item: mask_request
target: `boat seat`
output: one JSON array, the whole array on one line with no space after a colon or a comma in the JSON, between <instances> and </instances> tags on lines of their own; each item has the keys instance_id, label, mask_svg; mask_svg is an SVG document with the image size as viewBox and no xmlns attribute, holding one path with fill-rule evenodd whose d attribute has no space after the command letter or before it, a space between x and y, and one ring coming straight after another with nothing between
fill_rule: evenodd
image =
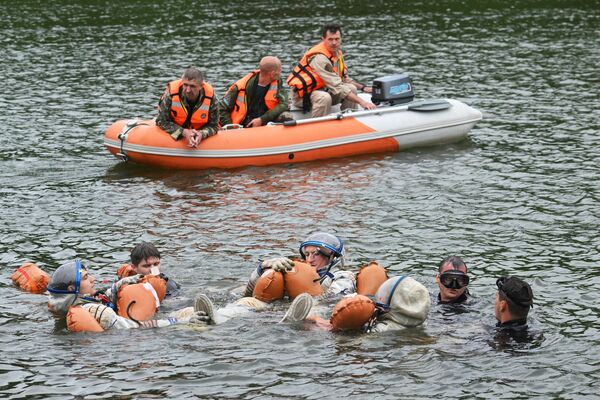
<instances>
[{"instance_id":1,"label":"boat seat","mask_svg":"<svg viewBox=\"0 0 600 400\"><path fill-rule=\"evenodd\" d=\"M295 120L299 120L311 118L311 112L303 112L302 108L296 106L290 102L290 111L292 115ZM341 110L341 104L337 104L332 106L331 110L331 114L338 114ZM370 102L371 100L371 95L367 93L361 93L357 94L363 99ZM362 110L362 107L358 106L358 110Z\"/></svg>"}]
</instances>

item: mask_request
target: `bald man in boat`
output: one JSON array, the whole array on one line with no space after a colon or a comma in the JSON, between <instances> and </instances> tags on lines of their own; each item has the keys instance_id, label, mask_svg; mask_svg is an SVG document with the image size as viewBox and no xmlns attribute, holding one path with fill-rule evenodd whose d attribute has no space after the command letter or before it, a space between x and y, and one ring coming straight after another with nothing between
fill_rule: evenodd
<instances>
[{"instance_id":1,"label":"bald man in boat","mask_svg":"<svg viewBox=\"0 0 600 400\"><path fill-rule=\"evenodd\" d=\"M203 75L200 70L194 67L189 67L183 71L181 79L170 81L158 105L159 112L155 123L170 135L175 140L185 139L189 147L197 147L203 139L216 134L218 130L218 103L212 87L208 82L204 81Z\"/></svg>"},{"instance_id":2,"label":"bald man in boat","mask_svg":"<svg viewBox=\"0 0 600 400\"><path fill-rule=\"evenodd\" d=\"M291 88L291 102L297 107L301 107L306 112L311 109L311 117L318 117L330 114L332 105L341 103L341 109L355 109L357 104L366 109L375 109L377 106L359 97L356 91L361 90L367 93L372 93L372 88L349 78L341 50L342 30L340 24L328 23L322 27L322 41L307 51L287 79L287 83Z\"/></svg>"},{"instance_id":3,"label":"bald man in boat","mask_svg":"<svg viewBox=\"0 0 600 400\"><path fill-rule=\"evenodd\" d=\"M249 73L232 85L219 103L220 125L238 124L248 128L263 126L270 122L281 122L292 119L291 114L287 112L288 108L287 96L282 91L283 83L281 77L282 66L280 60L273 56L267 56L260 59L259 68Z\"/></svg>"}]
</instances>

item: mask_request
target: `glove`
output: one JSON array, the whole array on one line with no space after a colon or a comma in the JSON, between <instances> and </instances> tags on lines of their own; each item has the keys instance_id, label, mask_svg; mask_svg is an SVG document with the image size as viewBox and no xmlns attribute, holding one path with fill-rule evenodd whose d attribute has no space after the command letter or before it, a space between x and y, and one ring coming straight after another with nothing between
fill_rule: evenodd
<instances>
[{"instance_id":1,"label":"glove","mask_svg":"<svg viewBox=\"0 0 600 400\"><path fill-rule=\"evenodd\" d=\"M106 295L110 298L111 303L116 304L117 302L117 298L118 292L123 285L130 284L135 284L139 282L144 276L140 274L135 275L123 278L116 282L112 284L110 288L106 291Z\"/></svg>"},{"instance_id":2,"label":"glove","mask_svg":"<svg viewBox=\"0 0 600 400\"><path fill-rule=\"evenodd\" d=\"M270 268L276 271L280 272L291 271L294 266L295 265L293 261L287 258L283 257L274 258L263 261L261 266L264 270Z\"/></svg>"},{"instance_id":3,"label":"glove","mask_svg":"<svg viewBox=\"0 0 600 400\"><path fill-rule=\"evenodd\" d=\"M197 311L190 317L189 322L189 324L192 324L198 326L202 326L214 324L214 321L203 311Z\"/></svg>"},{"instance_id":4,"label":"glove","mask_svg":"<svg viewBox=\"0 0 600 400\"><path fill-rule=\"evenodd\" d=\"M115 293L124 285L129 284L135 284L139 282L143 277L144 276L140 274L136 274L138 275L135 275L123 278L116 282L112 285L111 289L113 289Z\"/></svg>"}]
</instances>

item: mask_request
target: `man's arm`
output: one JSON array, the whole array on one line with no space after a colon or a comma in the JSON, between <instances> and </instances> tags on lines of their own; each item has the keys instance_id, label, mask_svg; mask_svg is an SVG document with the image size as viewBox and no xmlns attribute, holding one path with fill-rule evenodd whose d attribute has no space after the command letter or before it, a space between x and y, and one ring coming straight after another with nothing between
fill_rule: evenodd
<instances>
[{"instance_id":1,"label":"man's arm","mask_svg":"<svg viewBox=\"0 0 600 400\"><path fill-rule=\"evenodd\" d=\"M344 84L342 78L333 71L333 66L330 61L325 55L318 54L310 61L310 65L323 80L331 96L338 96L342 99L346 99L358 104L366 109L376 109L375 105L362 99L351 90L349 84Z\"/></svg>"},{"instance_id":2,"label":"man's arm","mask_svg":"<svg viewBox=\"0 0 600 400\"><path fill-rule=\"evenodd\" d=\"M220 124L224 126L228 124L232 124L231 115L235 105L238 93L238 89L237 86L233 86L218 103Z\"/></svg>"},{"instance_id":3,"label":"man's arm","mask_svg":"<svg viewBox=\"0 0 600 400\"><path fill-rule=\"evenodd\" d=\"M207 123L200 131L203 139L215 135L218 131L219 112L218 101L216 94L214 94L210 104L209 111L209 118Z\"/></svg>"},{"instance_id":4,"label":"man's arm","mask_svg":"<svg viewBox=\"0 0 600 400\"><path fill-rule=\"evenodd\" d=\"M162 129L171 135L174 140L180 139L183 133L183 128L173 122L171 115L171 110L172 100L169 92L167 87L164 95L159 104L159 110L158 115L156 119L156 124Z\"/></svg>"}]
</instances>

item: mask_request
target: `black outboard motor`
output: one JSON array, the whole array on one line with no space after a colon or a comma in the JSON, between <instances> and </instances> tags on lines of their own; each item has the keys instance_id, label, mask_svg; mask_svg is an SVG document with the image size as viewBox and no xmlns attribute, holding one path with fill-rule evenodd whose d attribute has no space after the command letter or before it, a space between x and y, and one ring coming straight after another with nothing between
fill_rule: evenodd
<instances>
[{"instance_id":1,"label":"black outboard motor","mask_svg":"<svg viewBox=\"0 0 600 400\"><path fill-rule=\"evenodd\" d=\"M414 95L412 83L410 76L404 72L403 74L393 75L375 79L372 86L373 91L371 101L377 105L386 102L392 105L406 103L411 101L414 99Z\"/></svg>"}]
</instances>

